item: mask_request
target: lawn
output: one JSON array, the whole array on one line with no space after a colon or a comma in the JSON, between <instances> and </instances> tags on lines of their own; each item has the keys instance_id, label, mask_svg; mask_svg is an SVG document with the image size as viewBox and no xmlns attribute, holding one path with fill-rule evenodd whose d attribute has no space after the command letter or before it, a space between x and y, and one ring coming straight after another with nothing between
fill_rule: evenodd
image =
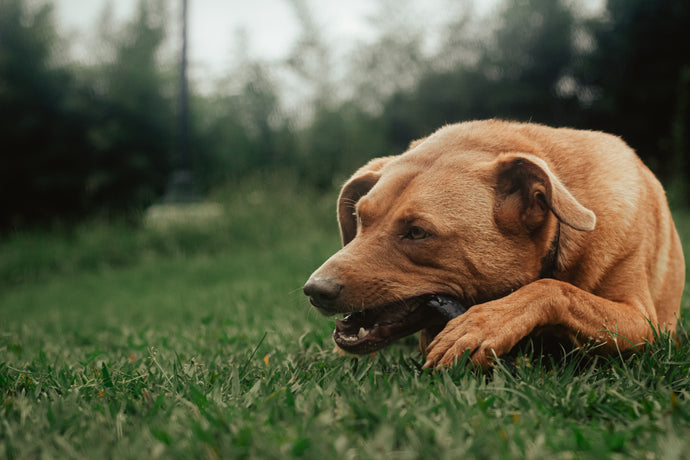
<instances>
[{"instance_id":1,"label":"lawn","mask_svg":"<svg viewBox=\"0 0 690 460\"><path fill-rule=\"evenodd\" d=\"M11 235L0 242L0 456L7 458L362 458L539 458L685 458L690 450L690 322L682 319L676 339L665 336L638 355L591 359L579 351L553 363L539 361L527 351L514 360L502 362L487 376L462 365L434 373L424 372L414 337L406 339L371 357L343 357L334 353L330 336L334 322L315 313L300 291L310 272L339 246L334 193L318 194L276 177L262 177L227 187L211 197L225 209L220 220L158 230L93 220L74 229ZM690 213L678 212L675 216L687 249L690 242ZM690 296L685 295L683 307L690 308Z\"/></svg>"}]
</instances>

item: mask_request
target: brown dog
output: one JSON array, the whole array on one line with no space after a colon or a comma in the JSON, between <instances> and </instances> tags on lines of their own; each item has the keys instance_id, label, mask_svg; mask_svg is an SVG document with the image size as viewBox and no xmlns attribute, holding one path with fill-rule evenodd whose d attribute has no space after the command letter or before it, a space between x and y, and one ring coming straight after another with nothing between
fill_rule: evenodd
<instances>
[{"instance_id":1,"label":"brown dog","mask_svg":"<svg viewBox=\"0 0 690 460\"><path fill-rule=\"evenodd\" d=\"M415 143L402 155L375 159L357 171L342 189L338 203L338 215L344 247L313 273L303 290L315 307L324 314L346 313L344 320L336 320L334 339L339 347L358 354L374 351L403 336L422 330L419 344L427 350L427 367L448 366L468 349L473 362L486 368L494 357L507 352L523 338L538 331L552 333L578 346L586 342L600 342L604 353L627 348L653 340L653 329L674 331L685 279L684 256L661 184L623 141L608 134L489 120L450 125ZM471 309L450 321L426 306L430 295L450 296Z\"/></svg>"}]
</instances>

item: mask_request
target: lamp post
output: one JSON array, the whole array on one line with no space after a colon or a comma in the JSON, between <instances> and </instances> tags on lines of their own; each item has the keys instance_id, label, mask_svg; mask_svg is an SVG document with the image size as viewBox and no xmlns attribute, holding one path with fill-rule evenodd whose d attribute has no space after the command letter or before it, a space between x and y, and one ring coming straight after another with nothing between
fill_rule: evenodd
<instances>
[{"instance_id":1,"label":"lamp post","mask_svg":"<svg viewBox=\"0 0 690 460\"><path fill-rule=\"evenodd\" d=\"M170 226L189 225L200 226L216 221L223 216L223 207L216 203L201 202L198 193L191 167L191 152L189 136L189 115L187 71L187 0L182 0L182 51L179 83L180 89L177 134L177 146L178 162L177 169L171 174L162 203L151 206L147 211L144 217L144 224L157 228L165 228Z\"/></svg>"},{"instance_id":2,"label":"lamp post","mask_svg":"<svg viewBox=\"0 0 690 460\"><path fill-rule=\"evenodd\" d=\"M190 203L198 200L198 193L191 166L191 159L189 133L189 113L187 67L187 32L188 0L182 0L182 12L181 16L182 28L182 47L179 80L179 101L177 135L177 143L178 163L177 168L172 174L168 182L163 202L171 204L178 203Z\"/></svg>"}]
</instances>

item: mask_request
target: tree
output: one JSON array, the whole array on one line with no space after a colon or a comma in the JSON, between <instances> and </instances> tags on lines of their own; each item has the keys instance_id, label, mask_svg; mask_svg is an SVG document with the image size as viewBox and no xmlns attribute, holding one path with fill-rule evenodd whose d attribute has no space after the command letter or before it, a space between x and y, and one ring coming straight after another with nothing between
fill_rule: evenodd
<instances>
[{"instance_id":1,"label":"tree","mask_svg":"<svg viewBox=\"0 0 690 460\"><path fill-rule=\"evenodd\" d=\"M690 3L684 0L608 0L605 17L591 22L596 47L582 64L578 74L579 82L595 96L592 101L584 104L585 124L621 135L661 177L680 183L690 174L690 163L684 160L690 137L690 119L688 106L690 92Z\"/></svg>"},{"instance_id":2,"label":"tree","mask_svg":"<svg viewBox=\"0 0 690 460\"><path fill-rule=\"evenodd\" d=\"M574 55L573 34L575 23L572 11L563 0L511 0L506 2L504 8L499 17L499 26L495 33L495 38L486 48L479 64L479 68L490 84L486 95L488 112L493 112L496 116L527 121L535 121L554 124L568 124L570 120L564 108L565 99L558 91L558 84L567 73Z\"/></svg>"},{"instance_id":3,"label":"tree","mask_svg":"<svg viewBox=\"0 0 690 460\"><path fill-rule=\"evenodd\" d=\"M562 0L508 0L494 23L494 31L481 44L469 38L465 46L468 58L455 60L457 66L453 67L439 63L423 75L412 92L397 92L387 101L383 117L387 120L389 136L398 149L404 149L411 140L428 134L443 124L470 119L494 117L555 124L570 124L574 118L571 108L575 105L574 98L559 94L558 85L562 78L568 74L573 54L573 30L575 23L572 12ZM462 17L460 21L451 23L451 27L470 26ZM441 59L450 51L446 46L436 58ZM450 42L455 48L463 45L456 39ZM468 36L454 31L456 37Z\"/></svg>"},{"instance_id":4,"label":"tree","mask_svg":"<svg viewBox=\"0 0 690 460\"><path fill-rule=\"evenodd\" d=\"M165 36L166 11L162 1L153 2L141 0L135 18L116 36L114 61L101 63L94 73L93 87L97 89L96 100L88 133L94 157L89 179L88 197L92 206L121 211L144 206L151 203L162 191L173 162L174 124L172 98L175 79L172 72L167 74L161 69L158 53Z\"/></svg>"},{"instance_id":5,"label":"tree","mask_svg":"<svg viewBox=\"0 0 690 460\"><path fill-rule=\"evenodd\" d=\"M86 100L86 94L78 87L74 78L64 66L53 61L51 48L60 44L54 26L53 12L50 5L42 5L30 10L22 0L5 0L0 3L0 137L2 145L2 166L0 170L0 228L17 227L49 221L57 216L76 217L87 211L84 196L90 159L83 127L87 121L82 110Z\"/></svg>"},{"instance_id":6,"label":"tree","mask_svg":"<svg viewBox=\"0 0 690 460\"><path fill-rule=\"evenodd\" d=\"M378 0L378 10L369 19L369 23L376 32L376 40L358 47L351 57L351 66L347 79L355 101L370 113L381 113L384 101L396 92L409 91L413 89L421 77L430 67L429 57L423 51L425 36L429 34L425 29L425 24L421 24L414 15L412 0Z\"/></svg>"},{"instance_id":7,"label":"tree","mask_svg":"<svg viewBox=\"0 0 690 460\"><path fill-rule=\"evenodd\" d=\"M336 89L333 80L330 50L326 44L318 25L311 12L305 0L288 0L293 8L297 20L301 28L301 32L286 62L288 68L299 80L299 87L307 88L306 99L312 102L314 106L332 107L335 102L334 94Z\"/></svg>"}]
</instances>

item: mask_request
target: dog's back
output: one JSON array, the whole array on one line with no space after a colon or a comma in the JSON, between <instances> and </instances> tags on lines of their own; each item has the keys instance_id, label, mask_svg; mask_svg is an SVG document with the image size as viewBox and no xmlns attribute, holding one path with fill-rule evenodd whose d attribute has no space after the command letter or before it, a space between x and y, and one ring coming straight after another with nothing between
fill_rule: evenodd
<instances>
[{"instance_id":1,"label":"dog's back","mask_svg":"<svg viewBox=\"0 0 690 460\"><path fill-rule=\"evenodd\" d=\"M602 132L549 127L536 124L487 120L462 123L442 128L438 131L449 130L463 152L474 150L492 151L497 155L509 152L527 153L544 159L555 174L576 199L596 215L596 228L591 232L564 231L561 237L562 248L559 259L561 279L595 294L607 292L609 297L626 300L630 292L638 292L640 282L649 285L649 302L655 309L646 308L651 321L657 321L666 329L674 330L685 280L685 266L680 239L675 228L662 185L628 145L618 137Z\"/></svg>"}]
</instances>

